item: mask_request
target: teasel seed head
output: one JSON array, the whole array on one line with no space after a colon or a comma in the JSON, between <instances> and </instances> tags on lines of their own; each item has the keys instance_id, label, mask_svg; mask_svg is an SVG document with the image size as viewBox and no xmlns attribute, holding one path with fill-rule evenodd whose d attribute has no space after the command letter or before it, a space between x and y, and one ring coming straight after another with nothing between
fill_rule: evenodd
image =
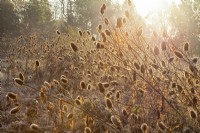
<instances>
[{"instance_id":1,"label":"teasel seed head","mask_svg":"<svg viewBox=\"0 0 200 133\"><path fill-rule=\"evenodd\" d=\"M192 133L191 129L189 128L184 128L183 131L183 133Z\"/></svg>"},{"instance_id":2,"label":"teasel seed head","mask_svg":"<svg viewBox=\"0 0 200 133\"><path fill-rule=\"evenodd\" d=\"M109 30L105 30L106 35L109 36L111 35L111 32Z\"/></svg>"},{"instance_id":3,"label":"teasel seed head","mask_svg":"<svg viewBox=\"0 0 200 133\"><path fill-rule=\"evenodd\" d=\"M122 17L118 17L117 20L117 28L121 28L123 24L122 19Z\"/></svg>"},{"instance_id":4,"label":"teasel seed head","mask_svg":"<svg viewBox=\"0 0 200 133\"><path fill-rule=\"evenodd\" d=\"M106 25L109 25L109 21L108 18L105 18L104 21Z\"/></svg>"},{"instance_id":5,"label":"teasel seed head","mask_svg":"<svg viewBox=\"0 0 200 133\"><path fill-rule=\"evenodd\" d=\"M81 89L86 89L86 85L84 81L81 81L80 84Z\"/></svg>"},{"instance_id":6,"label":"teasel seed head","mask_svg":"<svg viewBox=\"0 0 200 133\"><path fill-rule=\"evenodd\" d=\"M19 73L19 77L23 82L24 78L24 75L21 73Z\"/></svg>"},{"instance_id":7,"label":"teasel seed head","mask_svg":"<svg viewBox=\"0 0 200 133\"><path fill-rule=\"evenodd\" d=\"M184 48L184 52L185 50L187 52L189 49L189 43L185 43L184 46L183 50Z\"/></svg>"},{"instance_id":8,"label":"teasel seed head","mask_svg":"<svg viewBox=\"0 0 200 133\"><path fill-rule=\"evenodd\" d=\"M75 102L77 105L81 105L81 103L79 99L76 99Z\"/></svg>"},{"instance_id":9,"label":"teasel seed head","mask_svg":"<svg viewBox=\"0 0 200 133\"><path fill-rule=\"evenodd\" d=\"M158 122L157 124L159 129L162 131L163 131L167 129L166 125L162 122Z\"/></svg>"},{"instance_id":10,"label":"teasel seed head","mask_svg":"<svg viewBox=\"0 0 200 133\"><path fill-rule=\"evenodd\" d=\"M181 58L183 58L182 52L181 54L180 52L175 50L174 53L176 56L176 57Z\"/></svg>"},{"instance_id":11,"label":"teasel seed head","mask_svg":"<svg viewBox=\"0 0 200 133\"><path fill-rule=\"evenodd\" d=\"M36 131L40 130L40 128L36 123L35 125L34 123L30 125L30 127L31 129Z\"/></svg>"},{"instance_id":12,"label":"teasel seed head","mask_svg":"<svg viewBox=\"0 0 200 133\"><path fill-rule=\"evenodd\" d=\"M82 31L79 30L79 35L82 36L83 35Z\"/></svg>"},{"instance_id":13,"label":"teasel seed head","mask_svg":"<svg viewBox=\"0 0 200 133\"><path fill-rule=\"evenodd\" d=\"M144 122L141 126L141 130L144 132L147 132L148 130L148 125L145 123Z\"/></svg>"},{"instance_id":14,"label":"teasel seed head","mask_svg":"<svg viewBox=\"0 0 200 133\"><path fill-rule=\"evenodd\" d=\"M102 83L98 83L98 87L100 92L103 93L105 93L105 89Z\"/></svg>"},{"instance_id":15,"label":"teasel seed head","mask_svg":"<svg viewBox=\"0 0 200 133\"><path fill-rule=\"evenodd\" d=\"M17 94L16 94L12 92L8 92L7 95L10 99L15 100L17 99Z\"/></svg>"},{"instance_id":16,"label":"teasel seed head","mask_svg":"<svg viewBox=\"0 0 200 133\"><path fill-rule=\"evenodd\" d=\"M37 59L35 63L38 68L40 64L38 60Z\"/></svg>"},{"instance_id":17,"label":"teasel seed head","mask_svg":"<svg viewBox=\"0 0 200 133\"><path fill-rule=\"evenodd\" d=\"M156 45L154 48L154 53L155 55L159 55L160 52L158 47Z\"/></svg>"},{"instance_id":18,"label":"teasel seed head","mask_svg":"<svg viewBox=\"0 0 200 133\"><path fill-rule=\"evenodd\" d=\"M131 6L131 0L128 0L128 5Z\"/></svg>"},{"instance_id":19,"label":"teasel seed head","mask_svg":"<svg viewBox=\"0 0 200 133\"><path fill-rule=\"evenodd\" d=\"M67 78L61 77L61 80L63 84L67 84L68 81Z\"/></svg>"},{"instance_id":20,"label":"teasel seed head","mask_svg":"<svg viewBox=\"0 0 200 133\"><path fill-rule=\"evenodd\" d=\"M121 122L116 116L112 115L111 117L111 121L115 126L119 128L120 126L121 128Z\"/></svg>"},{"instance_id":21,"label":"teasel seed head","mask_svg":"<svg viewBox=\"0 0 200 133\"><path fill-rule=\"evenodd\" d=\"M195 56L192 60L193 63L196 64L198 60L197 56L196 58Z\"/></svg>"},{"instance_id":22,"label":"teasel seed head","mask_svg":"<svg viewBox=\"0 0 200 133\"><path fill-rule=\"evenodd\" d=\"M67 116L68 119L72 119L73 118L73 114L71 113L70 112Z\"/></svg>"},{"instance_id":23,"label":"teasel seed head","mask_svg":"<svg viewBox=\"0 0 200 133\"><path fill-rule=\"evenodd\" d=\"M73 43L71 43L71 47L74 52L77 52L78 51L78 47Z\"/></svg>"},{"instance_id":24,"label":"teasel seed head","mask_svg":"<svg viewBox=\"0 0 200 133\"><path fill-rule=\"evenodd\" d=\"M156 39L158 36L158 34L154 31L153 30L153 34Z\"/></svg>"},{"instance_id":25,"label":"teasel seed head","mask_svg":"<svg viewBox=\"0 0 200 133\"><path fill-rule=\"evenodd\" d=\"M101 41L106 42L107 38L106 40L106 36L104 32L102 32L101 35L103 40Z\"/></svg>"},{"instance_id":26,"label":"teasel seed head","mask_svg":"<svg viewBox=\"0 0 200 133\"><path fill-rule=\"evenodd\" d=\"M19 78L16 78L14 79L15 83L16 83L21 86L25 83Z\"/></svg>"},{"instance_id":27,"label":"teasel seed head","mask_svg":"<svg viewBox=\"0 0 200 133\"><path fill-rule=\"evenodd\" d=\"M139 64L136 62L134 62L134 65L137 70L141 69L140 68Z\"/></svg>"},{"instance_id":28,"label":"teasel seed head","mask_svg":"<svg viewBox=\"0 0 200 133\"><path fill-rule=\"evenodd\" d=\"M108 98L106 98L106 107L107 105L108 109L110 109L114 106L113 105L110 99Z\"/></svg>"},{"instance_id":29,"label":"teasel seed head","mask_svg":"<svg viewBox=\"0 0 200 133\"><path fill-rule=\"evenodd\" d=\"M168 60L169 64L170 63L174 60L174 57L170 57Z\"/></svg>"},{"instance_id":30,"label":"teasel seed head","mask_svg":"<svg viewBox=\"0 0 200 133\"><path fill-rule=\"evenodd\" d=\"M91 133L91 129L89 127L85 127L84 132L85 133Z\"/></svg>"},{"instance_id":31,"label":"teasel seed head","mask_svg":"<svg viewBox=\"0 0 200 133\"><path fill-rule=\"evenodd\" d=\"M197 117L197 113L194 109L190 109L189 112L189 114L192 119L196 119Z\"/></svg>"},{"instance_id":32,"label":"teasel seed head","mask_svg":"<svg viewBox=\"0 0 200 133\"><path fill-rule=\"evenodd\" d=\"M166 51L167 45L166 47L166 42L164 41L162 41L161 46L162 51Z\"/></svg>"},{"instance_id":33,"label":"teasel seed head","mask_svg":"<svg viewBox=\"0 0 200 133\"><path fill-rule=\"evenodd\" d=\"M15 107L10 110L10 114L17 114L15 113L19 112L20 108L21 107L17 106Z\"/></svg>"},{"instance_id":34,"label":"teasel seed head","mask_svg":"<svg viewBox=\"0 0 200 133\"><path fill-rule=\"evenodd\" d=\"M115 97L116 95L116 99L119 99L120 97L120 93L121 92L117 91Z\"/></svg>"}]
</instances>

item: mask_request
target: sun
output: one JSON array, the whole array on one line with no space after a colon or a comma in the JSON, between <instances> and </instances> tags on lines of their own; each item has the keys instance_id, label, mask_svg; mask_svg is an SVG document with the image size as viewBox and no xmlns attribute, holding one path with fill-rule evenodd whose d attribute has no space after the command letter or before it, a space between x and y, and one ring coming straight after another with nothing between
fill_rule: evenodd
<instances>
[{"instance_id":1,"label":"sun","mask_svg":"<svg viewBox=\"0 0 200 133\"><path fill-rule=\"evenodd\" d=\"M180 2L180 0L131 0L134 4L138 13L143 17L145 17L149 14L155 14L159 12L168 8L172 3L173 1L175 4L179 4ZM125 0L117 0L120 4L124 3Z\"/></svg>"}]
</instances>

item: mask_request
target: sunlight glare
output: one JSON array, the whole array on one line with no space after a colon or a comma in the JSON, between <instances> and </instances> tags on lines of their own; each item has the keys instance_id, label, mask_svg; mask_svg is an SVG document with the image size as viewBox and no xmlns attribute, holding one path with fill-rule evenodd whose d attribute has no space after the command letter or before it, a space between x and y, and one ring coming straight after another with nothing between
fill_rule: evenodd
<instances>
[{"instance_id":1,"label":"sunlight glare","mask_svg":"<svg viewBox=\"0 0 200 133\"><path fill-rule=\"evenodd\" d=\"M180 0L132 0L132 1L134 4L138 13L143 17L145 17L149 14L154 14L166 9L174 2L175 4L179 4L180 2ZM125 1L123 0L116 0L121 4Z\"/></svg>"}]
</instances>

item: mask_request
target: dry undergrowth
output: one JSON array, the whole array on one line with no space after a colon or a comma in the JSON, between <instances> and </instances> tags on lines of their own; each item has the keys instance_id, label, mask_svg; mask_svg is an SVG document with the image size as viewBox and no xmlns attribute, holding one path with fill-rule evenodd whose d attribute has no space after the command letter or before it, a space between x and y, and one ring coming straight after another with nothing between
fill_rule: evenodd
<instances>
[{"instance_id":1,"label":"dry undergrowth","mask_svg":"<svg viewBox=\"0 0 200 133\"><path fill-rule=\"evenodd\" d=\"M1 80L3 72L6 76L1 84L0 109L0 131L3 132L65 132L69 131L74 132L96 133L101 132L119 132L135 133L162 132L182 132L187 133L200 131L200 114L199 110L200 78L200 74L198 58L189 56L190 46L187 42L183 47L177 47L165 30L163 31L162 36L153 31L152 42L147 41L149 37L143 34L143 28L132 27L130 31L126 27L131 26L133 17L127 9L124 16L117 18L115 23L105 17L106 9L106 5L103 5L100 11L102 18L105 22L97 27L99 34L99 38L95 37L88 31L79 31L77 35L72 37L61 33L57 31L52 39L47 40L36 34L30 37L22 36L12 41L9 50L7 60L3 60L9 64L4 69L1 63ZM128 3L130 7L132 3Z\"/></svg>"}]
</instances>

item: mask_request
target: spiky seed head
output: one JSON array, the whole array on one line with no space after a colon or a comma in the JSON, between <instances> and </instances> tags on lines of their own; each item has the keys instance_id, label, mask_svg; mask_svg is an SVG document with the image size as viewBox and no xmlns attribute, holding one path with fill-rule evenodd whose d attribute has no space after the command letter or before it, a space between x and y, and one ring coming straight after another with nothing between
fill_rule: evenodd
<instances>
[{"instance_id":1,"label":"spiky seed head","mask_svg":"<svg viewBox=\"0 0 200 133\"><path fill-rule=\"evenodd\" d=\"M182 52L181 54L179 51L174 51L174 55L175 53L176 57L181 58L183 58Z\"/></svg>"},{"instance_id":2,"label":"spiky seed head","mask_svg":"<svg viewBox=\"0 0 200 133\"><path fill-rule=\"evenodd\" d=\"M109 36L111 35L111 32L109 30L105 30L106 35Z\"/></svg>"},{"instance_id":3,"label":"spiky seed head","mask_svg":"<svg viewBox=\"0 0 200 133\"><path fill-rule=\"evenodd\" d=\"M91 133L91 129L89 127L85 127L84 132L85 133Z\"/></svg>"},{"instance_id":4,"label":"spiky seed head","mask_svg":"<svg viewBox=\"0 0 200 133\"><path fill-rule=\"evenodd\" d=\"M166 38L168 36L166 28L164 31L163 29L163 37Z\"/></svg>"},{"instance_id":5,"label":"spiky seed head","mask_svg":"<svg viewBox=\"0 0 200 133\"><path fill-rule=\"evenodd\" d=\"M114 106L113 105L110 99L108 98L106 98L106 107L107 105L108 109L110 109Z\"/></svg>"},{"instance_id":6,"label":"spiky seed head","mask_svg":"<svg viewBox=\"0 0 200 133\"><path fill-rule=\"evenodd\" d=\"M9 98L14 100L17 99L17 94L16 94L12 92L8 92L7 95Z\"/></svg>"},{"instance_id":7,"label":"spiky seed head","mask_svg":"<svg viewBox=\"0 0 200 133\"><path fill-rule=\"evenodd\" d=\"M126 109L122 109L122 113L124 116L128 116L128 113Z\"/></svg>"},{"instance_id":8,"label":"spiky seed head","mask_svg":"<svg viewBox=\"0 0 200 133\"><path fill-rule=\"evenodd\" d=\"M83 35L82 31L79 30L79 35L82 36Z\"/></svg>"},{"instance_id":9,"label":"spiky seed head","mask_svg":"<svg viewBox=\"0 0 200 133\"><path fill-rule=\"evenodd\" d=\"M148 125L145 123L144 122L141 126L141 128L143 132L147 132L148 129Z\"/></svg>"},{"instance_id":10,"label":"spiky seed head","mask_svg":"<svg viewBox=\"0 0 200 133\"><path fill-rule=\"evenodd\" d=\"M155 55L159 55L160 52L158 47L156 45L154 48L154 53Z\"/></svg>"},{"instance_id":11,"label":"spiky seed head","mask_svg":"<svg viewBox=\"0 0 200 133\"><path fill-rule=\"evenodd\" d=\"M127 9L125 12L125 15L128 19L130 16L129 11Z\"/></svg>"},{"instance_id":12,"label":"spiky seed head","mask_svg":"<svg viewBox=\"0 0 200 133\"><path fill-rule=\"evenodd\" d=\"M189 112L189 114L192 119L196 119L197 117L197 113L194 109L190 109Z\"/></svg>"},{"instance_id":13,"label":"spiky seed head","mask_svg":"<svg viewBox=\"0 0 200 133\"><path fill-rule=\"evenodd\" d=\"M116 116L112 115L111 117L111 121L116 127L120 127L121 126L121 122Z\"/></svg>"},{"instance_id":14,"label":"spiky seed head","mask_svg":"<svg viewBox=\"0 0 200 133\"><path fill-rule=\"evenodd\" d=\"M16 78L14 79L15 83L16 83L21 86L25 83L19 78Z\"/></svg>"},{"instance_id":15,"label":"spiky seed head","mask_svg":"<svg viewBox=\"0 0 200 133\"><path fill-rule=\"evenodd\" d=\"M103 83L104 88L108 88L110 86L108 82L104 82L106 83Z\"/></svg>"},{"instance_id":16,"label":"spiky seed head","mask_svg":"<svg viewBox=\"0 0 200 133\"><path fill-rule=\"evenodd\" d=\"M140 68L139 64L136 62L134 62L134 65L137 70L141 69Z\"/></svg>"},{"instance_id":17,"label":"spiky seed head","mask_svg":"<svg viewBox=\"0 0 200 133\"><path fill-rule=\"evenodd\" d=\"M61 78L62 83L65 84L68 82L67 78L63 78L65 77Z\"/></svg>"},{"instance_id":18,"label":"spiky seed head","mask_svg":"<svg viewBox=\"0 0 200 133\"><path fill-rule=\"evenodd\" d=\"M168 60L169 64L170 63L174 60L174 57L170 57Z\"/></svg>"},{"instance_id":19,"label":"spiky seed head","mask_svg":"<svg viewBox=\"0 0 200 133\"><path fill-rule=\"evenodd\" d=\"M128 0L128 5L131 6L131 0Z\"/></svg>"},{"instance_id":20,"label":"spiky seed head","mask_svg":"<svg viewBox=\"0 0 200 133\"><path fill-rule=\"evenodd\" d=\"M48 88L51 88L51 83L50 83L46 81L44 81L44 85Z\"/></svg>"},{"instance_id":21,"label":"spiky seed head","mask_svg":"<svg viewBox=\"0 0 200 133\"><path fill-rule=\"evenodd\" d=\"M162 41L161 46L162 51L166 51L167 47L166 46L166 42L164 41Z\"/></svg>"},{"instance_id":22,"label":"spiky seed head","mask_svg":"<svg viewBox=\"0 0 200 133\"><path fill-rule=\"evenodd\" d=\"M86 85L84 81L81 81L80 84L81 89L86 89Z\"/></svg>"},{"instance_id":23,"label":"spiky seed head","mask_svg":"<svg viewBox=\"0 0 200 133\"><path fill-rule=\"evenodd\" d=\"M138 27L140 28L137 30L137 36L140 37L142 35L143 31L142 27Z\"/></svg>"},{"instance_id":24,"label":"spiky seed head","mask_svg":"<svg viewBox=\"0 0 200 133\"><path fill-rule=\"evenodd\" d=\"M71 43L71 47L74 52L77 52L78 51L78 47L73 43Z\"/></svg>"},{"instance_id":25,"label":"spiky seed head","mask_svg":"<svg viewBox=\"0 0 200 133\"><path fill-rule=\"evenodd\" d=\"M71 113L70 112L67 116L68 119L72 119L73 118L73 114Z\"/></svg>"},{"instance_id":26,"label":"spiky seed head","mask_svg":"<svg viewBox=\"0 0 200 133\"><path fill-rule=\"evenodd\" d=\"M157 64L152 64L152 67L157 70L159 67Z\"/></svg>"},{"instance_id":27,"label":"spiky seed head","mask_svg":"<svg viewBox=\"0 0 200 133\"><path fill-rule=\"evenodd\" d=\"M118 17L117 20L117 28L121 28L123 24L122 19L122 17Z\"/></svg>"},{"instance_id":28,"label":"spiky seed head","mask_svg":"<svg viewBox=\"0 0 200 133\"><path fill-rule=\"evenodd\" d=\"M56 32L59 36L61 33L57 30L56 31Z\"/></svg>"},{"instance_id":29,"label":"spiky seed head","mask_svg":"<svg viewBox=\"0 0 200 133\"><path fill-rule=\"evenodd\" d=\"M23 82L24 78L24 75L21 73L19 73L19 77Z\"/></svg>"},{"instance_id":30,"label":"spiky seed head","mask_svg":"<svg viewBox=\"0 0 200 133\"><path fill-rule=\"evenodd\" d=\"M76 99L75 102L77 105L81 105L81 103L79 99Z\"/></svg>"},{"instance_id":31,"label":"spiky seed head","mask_svg":"<svg viewBox=\"0 0 200 133\"><path fill-rule=\"evenodd\" d=\"M40 64L38 60L37 59L35 63L38 68Z\"/></svg>"},{"instance_id":32,"label":"spiky seed head","mask_svg":"<svg viewBox=\"0 0 200 133\"><path fill-rule=\"evenodd\" d=\"M36 131L40 130L40 128L36 123L35 125L34 123L30 125L30 127L31 129Z\"/></svg>"},{"instance_id":33,"label":"spiky seed head","mask_svg":"<svg viewBox=\"0 0 200 133\"><path fill-rule=\"evenodd\" d=\"M104 43L105 41L106 43L107 38L106 40L106 36L104 32L101 33L101 35Z\"/></svg>"},{"instance_id":34,"label":"spiky seed head","mask_svg":"<svg viewBox=\"0 0 200 133\"><path fill-rule=\"evenodd\" d=\"M153 34L156 39L158 36L158 34L154 31L153 30Z\"/></svg>"},{"instance_id":35,"label":"spiky seed head","mask_svg":"<svg viewBox=\"0 0 200 133\"><path fill-rule=\"evenodd\" d=\"M17 114L15 113L19 112L20 108L21 107L17 106L15 107L10 110L10 114Z\"/></svg>"},{"instance_id":36,"label":"spiky seed head","mask_svg":"<svg viewBox=\"0 0 200 133\"><path fill-rule=\"evenodd\" d=\"M108 18L105 18L104 21L106 25L109 25L109 21Z\"/></svg>"},{"instance_id":37,"label":"spiky seed head","mask_svg":"<svg viewBox=\"0 0 200 133\"><path fill-rule=\"evenodd\" d=\"M145 66L143 65L141 65L141 73L144 74L145 72Z\"/></svg>"},{"instance_id":38,"label":"spiky seed head","mask_svg":"<svg viewBox=\"0 0 200 133\"><path fill-rule=\"evenodd\" d=\"M160 130L163 131L167 129L166 125L162 122L158 122L157 124Z\"/></svg>"},{"instance_id":39,"label":"spiky seed head","mask_svg":"<svg viewBox=\"0 0 200 133\"><path fill-rule=\"evenodd\" d=\"M196 64L198 60L197 56L196 58L195 56L192 60L193 63Z\"/></svg>"},{"instance_id":40,"label":"spiky seed head","mask_svg":"<svg viewBox=\"0 0 200 133\"><path fill-rule=\"evenodd\" d=\"M184 46L183 50L184 48L184 52L185 50L187 52L189 49L189 43L185 43Z\"/></svg>"},{"instance_id":41,"label":"spiky seed head","mask_svg":"<svg viewBox=\"0 0 200 133\"><path fill-rule=\"evenodd\" d=\"M100 92L103 93L105 92L105 89L102 83L98 83L98 87Z\"/></svg>"},{"instance_id":42,"label":"spiky seed head","mask_svg":"<svg viewBox=\"0 0 200 133\"><path fill-rule=\"evenodd\" d=\"M183 133L191 133L192 132L190 128L184 128Z\"/></svg>"},{"instance_id":43,"label":"spiky seed head","mask_svg":"<svg viewBox=\"0 0 200 133\"><path fill-rule=\"evenodd\" d=\"M119 99L120 97L120 92L118 90L116 93L116 99Z\"/></svg>"},{"instance_id":44,"label":"spiky seed head","mask_svg":"<svg viewBox=\"0 0 200 133\"><path fill-rule=\"evenodd\" d=\"M100 30L101 32L102 28L102 25L100 25L102 24L98 25L98 30Z\"/></svg>"}]
</instances>

